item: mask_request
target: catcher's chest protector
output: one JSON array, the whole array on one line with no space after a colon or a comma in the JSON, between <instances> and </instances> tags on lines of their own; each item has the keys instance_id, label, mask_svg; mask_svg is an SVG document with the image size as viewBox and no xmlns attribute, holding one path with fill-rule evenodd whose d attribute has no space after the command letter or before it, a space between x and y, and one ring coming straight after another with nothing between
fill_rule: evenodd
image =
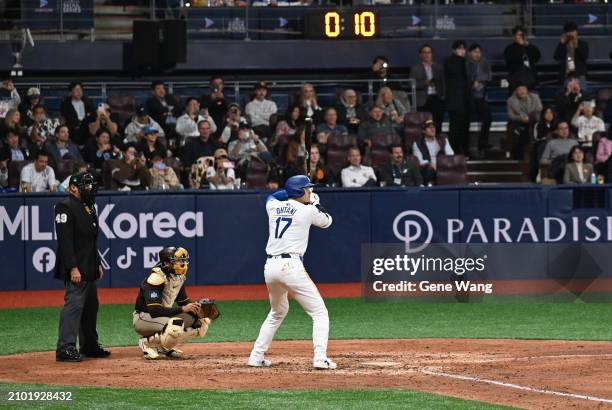
<instances>
[{"instance_id":1,"label":"catcher's chest protector","mask_svg":"<svg viewBox=\"0 0 612 410\"><path fill-rule=\"evenodd\" d=\"M163 292L162 299L162 303L164 307L172 307L175 301L180 290L187 278L187 275L166 275L166 280Z\"/></svg>"}]
</instances>

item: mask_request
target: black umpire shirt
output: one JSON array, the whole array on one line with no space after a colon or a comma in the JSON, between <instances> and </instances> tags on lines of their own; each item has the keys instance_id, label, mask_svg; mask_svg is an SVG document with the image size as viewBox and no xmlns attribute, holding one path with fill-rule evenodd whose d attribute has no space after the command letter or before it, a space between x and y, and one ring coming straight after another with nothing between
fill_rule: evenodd
<instances>
[{"instance_id":1,"label":"black umpire shirt","mask_svg":"<svg viewBox=\"0 0 612 410\"><path fill-rule=\"evenodd\" d=\"M71 268L78 267L82 281L95 281L98 276L100 261L97 249L98 223L95 208L87 206L73 195L68 197L55 206L55 225L58 243L57 258L55 277L65 281L69 281Z\"/></svg>"}]
</instances>

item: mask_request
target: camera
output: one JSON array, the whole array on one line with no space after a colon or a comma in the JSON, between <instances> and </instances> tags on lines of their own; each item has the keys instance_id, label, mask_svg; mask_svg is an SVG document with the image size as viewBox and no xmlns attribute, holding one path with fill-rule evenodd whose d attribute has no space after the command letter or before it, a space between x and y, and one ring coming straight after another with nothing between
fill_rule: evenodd
<instances>
[{"instance_id":1,"label":"camera","mask_svg":"<svg viewBox=\"0 0 612 410\"><path fill-rule=\"evenodd\" d=\"M214 87L216 88L213 88L213 93L218 93L220 91L218 87Z\"/></svg>"}]
</instances>

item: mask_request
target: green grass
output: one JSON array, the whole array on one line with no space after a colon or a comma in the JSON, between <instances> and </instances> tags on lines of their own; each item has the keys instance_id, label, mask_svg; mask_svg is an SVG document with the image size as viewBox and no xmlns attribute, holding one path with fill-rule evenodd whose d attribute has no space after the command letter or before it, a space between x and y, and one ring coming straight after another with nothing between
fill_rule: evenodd
<instances>
[{"instance_id":1,"label":"green grass","mask_svg":"<svg viewBox=\"0 0 612 410\"><path fill-rule=\"evenodd\" d=\"M0 406L6 403L7 392L11 390L28 391L65 391L72 392L72 402L52 403L54 408L71 407L105 409L159 409L200 409L204 408L227 409L354 409L371 409L375 406L391 409L438 409L442 408L463 409L502 409L507 407L498 406L444 396L399 389L371 390L234 390L123 389L79 387L68 386L16 385L0 384ZM42 403L24 402L18 406L31 408L43 407Z\"/></svg>"},{"instance_id":2,"label":"green grass","mask_svg":"<svg viewBox=\"0 0 612 410\"><path fill-rule=\"evenodd\" d=\"M394 338L484 338L612 340L612 304L592 304L578 303L556 304L501 304L365 303L360 299L327 299L326 303L330 314L331 325L330 338L335 339ZM60 308L0 309L0 343L2 354L33 351L54 350L56 342ZM223 314L211 327L205 341L249 341L255 338L269 308L268 301L234 301L218 303ZM132 327L132 305L101 305L98 322L100 342L107 346L122 345L136 345L137 336ZM311 320L293 300L289 314L280 329L276 339L309 339L311 335Z\"/></svg>"}]
</instances>

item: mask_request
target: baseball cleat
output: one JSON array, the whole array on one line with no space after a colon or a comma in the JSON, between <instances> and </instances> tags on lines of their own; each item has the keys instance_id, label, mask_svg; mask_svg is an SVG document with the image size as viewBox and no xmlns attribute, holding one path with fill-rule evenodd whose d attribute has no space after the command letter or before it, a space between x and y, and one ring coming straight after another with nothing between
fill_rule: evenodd
<instances>
[{"instance_id":1,"label":"baseball cleat","mask_svg":"<svg viewBox=\"0 0 612 410\"><path fill-rule=\"evenodd\" d=\"M148 339L146 338L140 338L139 341L139 347L143 353L144 357L144 359L149 360L154 360L159 358L159 355L157 351L149 346Z\"/></svg>"},{"instance_id":2,"label":"baseball cleat","mask_svg":"<svg viewBox=\"0 0 612 410\"><path fill-rule=\"evenodd\" d=\"M255 367L270 367L272 363L270 360L267 360L263 358L258 358L250 357L248 361L248 366Z\"/></svg>"},{"instance_id":3,"label":"baseball cleat","mask_svg":"<svg viewBox=\"0 0 612 410\"><path fill-rule=\"evenodd\" d=\"M183 357L183 353L181 350L177 349L166 349L162 347L158 347L157 349L157 353L165 355L166 357L174 359L178 359Z\"/></svg>"},{"instance_id":4,"label":"baseball cleat","mask_svg":"<svg viewBox=\"0 0 612 410\"><path fill-rule=\"evenodd\" d=\"M328 370L332 370L337 368L337 364L327 357L326 359L318 360L314 360L313 362L313 366L315 369Z\"/></svg>"}]
</instances>

